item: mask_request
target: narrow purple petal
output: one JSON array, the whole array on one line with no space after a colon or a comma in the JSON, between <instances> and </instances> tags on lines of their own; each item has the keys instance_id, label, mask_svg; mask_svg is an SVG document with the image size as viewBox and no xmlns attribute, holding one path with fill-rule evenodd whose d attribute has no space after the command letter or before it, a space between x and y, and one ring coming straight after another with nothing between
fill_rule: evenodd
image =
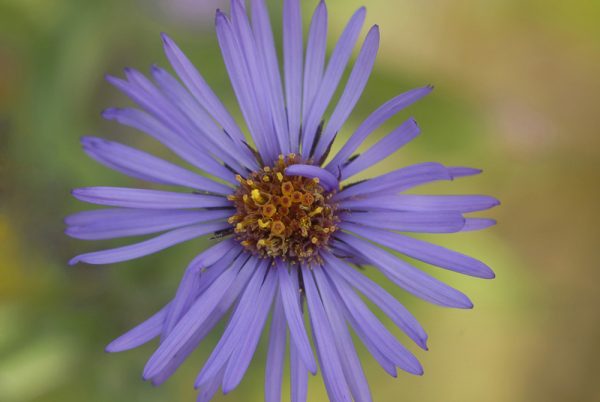
<instances>
[{"instance_id":1,"label":"narrow purple petal","mask_svg":"<svg viewBox=\"0 0 600 402\"><path fill-rule=\"evenodd\" d=\"M496 225L497 221L493 219L481 218L465 218L465 225L461 231L465 232L468 231L473 231L482 230L492 226Z\"/></svg>"},{"instance_id":2,"label":"narrow purple petal","mask_svg":"<svg viewBox=\"0 0 600 402\"><path fill-rule=\"evenodd\" d=\"M169 304L168 304L148 319L114 340L106 346L105 351L111 353L120 352L136 348L150 341L160 335L160 333Z\"/></svg>"},{"instance_id":3,"label":"narrow purple petal","mask_svg":"<svg viewBox=\"0 0 600 402\"><path fill-rule=\"evenodd\" d=\"M290 332L291 341L295 344L299 354L303 360L305 365L311 373L316 374L317 367L306 331L298 302L298 288L294 288L290 275L284 263L278 261L277 270L279 273L279 282L281 298Z\"/></svg>"},{"instance_id":4,"label":"narrow purple petal","mask_svg":"<svg viewBox=\"0 0 600 402\"><path fill-rule=\"evenodd\" d=\"M91 157L112 168L126 172L132 172L135 178L142 176L154 182L187 187L204 191L220 194L230 194L232 191L230 187L221 184L144 152L135 149L118 143L94 137L82 137L81 141L84 149Z\"/></svg>"},{"instance_id":5,"label":"narrow purple petal","mask_svg":"<svg viewBox=\"0 0 600 402\"><path fill-rule=\"evenodd\" d=\"M144 378L149 379L153 377L161 371L181 349L194 333L201 327L218 305L236 277L238 273L230 268L204 293L197 299L183 318L178 323L172 332L163 342L154 353L147 363L144 369Z\"/></svg>"},{"instance_id":6,"label":"narrow purple petal","mask_svg":"<svg viewBox=\"0 0 600 402\"><path fill-rule=\"evenodd\" d=\"M358 323L345 305L341 302L345 317L361 341L365 346L369 352L384 370L386 373L395 378L397 377L396 365L380 350L380 345L374 342L374 341L370 335L368 329ZM336 298L340 300L339 296L336 291Z\"/></svg>"},{"instance_id":7,"label":"narrow purple petal","mask_svg":"<svg viewBox=\"0 0 600 402\"><path fill-rule=\"evenodd\" d=\"M374 25L369 31L350 75L343 93L326 126L312 156L317 160L321 159L338 132L343 126L355 107L363 92L373 68L379 45L380 36L378 26Z\"/></svg>"},{"instance_id":8,"label":"narrow purple petal","mask_svg":"<svg viewBox=\"0 0 600 402\"><path fill-rule=\"evenodd\" d=\"M304 68L303 93L302 104L303 125L306 125L306 119L308 116L309 108L312 104L316 93L322 82L325 59L327 41L328 21L327 8L324 1L320 1L313 14L309 30L306 51L306 56ZM298 133L292 133L292 138L293 152L298 152L300 147ZM293 134L296 134L295 138Z\"/></svg>"},{"instance_id":9,"label":"narrow purple petal","mask_svg":"<svg viewBox=\"0 0 600 402\"><path fill-rule=\"evenodd\" d=\"M305 266L302 266L303 279L306 292L306 297L316 346L325 385L330 399L335 401L348 402L352 400L343 370L339 355L336 350L335 341L335 335L328 320L320 297L310 269Z\"/></svg>"},{"instance_id":10,"label":"narrow purple petal","mask_svg":"<svg viewBox=\"0 0 600 402\"><path fill-rule=\"evenodd\" d=\"M197 256L188 266L184 273L179 286L170 306L163 326L162 335L163 339L170 334L179 320L185 313L195 297L202 270L203 271L210 267L211 274L215 272L215 280L226 270L242 251L241 247L232 238L218 243L207 249ZM229 254L229 258L224 257Z\"/></svg>"},{"instance_id":11,"label":"narrow purple petal","mask_svg":"<svg viewBox=\"0 0 600 402\"><path fill-rule=\"evenodd\" d=\"M315 179L315 178L319 179L319 184L324 188L330 191L339 189L339 182L337 178L329 172L322 168L312 165L308 165L296 164L290 166L285 170L285 174L289 176L300 176Z\"/></svg>"},{"instance_id":12,"label":"narrow purple petal","mask_svg":"<svg viewBox=\"0 0 600 402\"><path fill-rule=\"evenodd\" d=\"M165 70L156 66L152 66L152 75L162 90L172 103L178 106L181 111L193 127L201 136L203 140L208 141L208 147L212 153L225 162L231 167L235 167L238 172L242 173L243 169L238 166L238 162L242 162L246 168L253 170L258 169L258 164L248 148L241 146L225 133L215 122L205 109L201 107L195 98L172 76Z\"/></svg>"},{"instance_id":13,"label":"narrow purple petal","mask_svg":"<svg viewBox=\"0 0 600 402\"><path fill-rule=\"evenodd\" d=\"M194 332L181 347L178 353L171 358L151 379L153 385L159 385L168 379L191 353L198 348L200 343L213 329L218 324L245 287L257 264L255 259L242 256L235 260L230 269L239 273L217 306L205 321L203 325L197 328ZM216 376L219 377L219 386L222 380L223 374L222 372ZM204 291L198 291L201 295Z\"/></svg>"},{"instance_id":14,"label":"narrow purple petal","mask_svg":"<svg viewBox=\"0 0 600 402\"><path fill-rule=\"evenodd\" d=\"M95 204L127 208L156 209L177 209L198 208L221 207L229 207L233 204L224 197L198 194L178 193L158 190L138 189L119 187L87 187L85 188L79 188L72 191L74 197L81 201Z\"/></svg>"},{"instance_id":15,"label":"narrow purple petal","mask_svg":"<svg viewBox=\"0 0 600 402\"><path fill-rule=\"evenodd\" d=\"M449 167L448 169L450 173L453 178L457 178L470 176L477 175L483 172L481 171L483 170L479 169L466 167Z\"/></svg>"},{"instance_id":16,"label":"narrow purple petal","mask_svg":"<svg viewBox=\"0 0 600 402\"><path fill-rule=\"evenodd\" d=\"M184 160L198 168L204 170L206 156L195 149L188 144L170 129L148 113L132 108L119 109L115 108L108 108L102 114L105 119L111 120L115 120L121 124L134 128L149 135L157 140L167 147ZM229 171L228 175L220 178L231 183L237 184L234 177Z\"/></svg>"},{"instance_id":17,"label":"narrow purple petal","mask_svg":"<svg viewBox=\"0 0 600 402\"><path fill-rule=\"evenodd\" d=\"M396 366L412 374L418 375L422 375L423 371L422 367L414 355L399 342L387 329L368 308L364 303L344 281L332 281L340 296L350 313L355 319L357 324L363 328L364 332L368 335L384 354L392 360Z\"/></svg>"},{"instance_id":18,"label":"narrow purple petal","mask_svg":"<svg viewBox=\"0 0 600 402\"><path fill-rule=\"evenodd\" d=\"M225 64L242 113L245 119L252 137L256 144L259 153L267 163L272 161L276 156L277 152L276 139L268 135L271 131L271 127L266 127L262 118L260 104L257 98L257 93L252 85L251 73L250 68L244 57L243 51L239 47L229 20L222 12L217 11L216 22L216 26L217 36Z\"/></svg>"},{"instance_id":19,"label":"narrow purple petal","mask_svg":"<svg viewBox=\"0 0 600 402\"><path fill-rule=\"evenodd\" d=\"M249 23L244 5L244 1L240 0L231 0L231 23L237 43L239 51L247 65L250 80L249 82L252 94L258 106L257 112L263 128L266 141L277 156L280 152L279 140L287 140L287 130L284 132L275 132L273 125L273 117L271 113L271 103L269 87L270 83L266 75L260 56L255 38Z\"/></svg>"},{"instance_id":20,"label":"narrow purple petal","mask_svg":"<svg viewBox=\"0 0 600 402\"><path fill-rule=\"evenodd\" d=\"M360 239L345 233L337 233L336 238L346 243L365 259L369 260L371 264L379 269L387 278L400 287L418 297L431 303L447 307L462 308L472 308L473 305L466 295L434 278L416 268L397 257L365 240Z\"/></svg>"},{"instance_id":21,"label":"narrow purple petal","mask_svg":"<svg viewBox=\"0 0 600 402\"><path fill-rule=\"evenodd\" d=\"M291 402L306 402L307 398L308 380L308 371L305 366L294 343L290 342L290 386Z\"/></svg>"},{"instance_id":22,"label":"narrow purple petal","mask_svg":"<svg viewBox=\"0 0 600 402\"><path fill-rule=\"evenodd\" d=\"M317 265L313 270L325 311L335 335L335 342L346 380L353 396L354 401L361 402L368 402L372 401L370 390L345 321L340 307L342 302L337 300L327 278L323 272L323 268Z\"/></svg>"},{"instance_id":23,"label":"narrow purple petal","mask_svg":"<svg viewBox=\"0 0 600 402\"><path fill-rule=\"evenodd\" d=\"M241 145L245 142L245 138L241 130L231 115L203 78L198 71L170 37L163 33L162 35L165 53L171 64L178 75L190 91L198 101L215 119L225 130L230 135Z\"/></svg>"},{"instance_id":24,"label":"narrow purple petal","mask_svg":"<svg viewBox=\"0 0 600 402\"><path fill-rule=\"evenodd\" d=\"M215 261L215 259L218 255L217 253L210 255L199 255L191 261L190 265L195 267L200 274L197 291L198 295L202 293L215 281L224 267L232 263L237 267L241 267L245 263L249 256L247 253L243 253L244 250L239 243L234 238L230 238L224 241L217 241L216 247L222 247L223 250L228 249L224 256Z\"/></svg>"},{"instance_id":25,"label":"narrow purple petal","mask_svg":"<svg viewBox=\"0 0 600 402\"><path fill-rule=\"evenodd\" d=\"M284 98L278 59L268 12L263 0L251 0L252 21L252 25L260 62L262 63L270 97L270 103L273 121L278 138L281 152L286 153L291 151L290 144Z\"/></svg>"},{"instance_id":26,"label":"narrow purple petal","mask_svg":"<svg viewBox=\"0 0 600 402\"><path fill-rule=\"evenodd\" d=\"M424 262L430 264L467 275L489 279L495 276L492 270L485 264L473 258L457 252L420 240L397 233L379 229L366 227L348 223L344 223L339 226L345 230L351 231L382 245L390 248L408 256Z\"/></svg>"},{"instance_id":27,"label":"narrow purple petal","mask_svg":"<svg viewBox=\"0 0 600 402\"><path fill-rule=\"evenodd\" d=\"M186 134L190 136L192 141L214 158L222 161L237 173L244 173L248 167L240 165L240 161L245 155L235 153L237 149L245 149L237 146L220 129L210 117L205 110L199 107L196 101L180 83L166 71L154 65L150 70L159 88L160 93L171 104L172 113L176 115L181 125L186 128ZM248 160L252 161L251 155ZM251 167L257 164L250 164Z\"/></svg>"},{"instance_id":28,"label":"narrow purple petal","mask_svg":"<svg viewBox=\"0 0 600 402\"><path fill-rule=\"evenodd\" d=\"M404 167L371 179L356 183L353 183L343 188L341 192L335 195L333 199L338 202L343 199L365 195L380 195L390 193L390 194L403 192L420 185L441 180L453 180L447 168L438 163L427 162Z\"/></svg>"},{"instance_id":29,"label":"narrow purple petal","mask_svg":"<svg viewBox=\"0 0 600 402\"><path fill-rule=\"evenodd\" d=\"M184 210L155 210L121 209L112 208L99 210L85 211L67 217L65 221L69 226L64 232L68 235L75 238L87 240L97 240L142 235L165 231L184 226L226 218L233 213L228 210L208 210L204 211Z\"/></svg>"},{"instance_id":30,"label":"narrow purple petal","mask_svg":"<svg viewBox=\"0 0 600 402\"><path fill-rule=\"evenodd\" d=\"M421 88L413 89L394 98L382 105L365 120L348 140L327 166L327 170L336 173L346 161L363 142L368 136L390 118L403 109L409 106L431 92L432 88L431 86Z\"/></svg>"},{"instance_id":31,"label":"narrow purple petal","mask_svg":"<svg viewBox=\"0 0 600 402\"><path fill-rule=\"evenodd\" d=\"M195 225L173 230L148 240L138 243L126 246L100 251L82 254L73 258L69 261L69 265L74 265L80 262L91 264L107 264L126 261L142 257L165 249L177 244L211 233L224 229L230 226L226 221L221 223L214 223Z\"/></svg>"},{"instance_id":32,"label":"narrow purple petal","mask_svg":"<svg viewBox=\"0 0 600 402\"><path fill-rule=\"evenodd\" d=\"M370 261L364 258L359 254L355 252L353 248L349 247L346 243L341 242L337 241L339 242L334 242L331 246L333 255L349 264L353 264L360 267L362 266L369 265Z\"/></svg>"},{"instance_id":33,"label":"narrow purple petal","mask_svg":"<svg viewBox=\"0 0 600 402\"><path fill-rule=\"evenodd\" d=\"M302 153L309 154L312 147L316 136L317 129L321 121L329 103L340 81L358 37L366 16L366 9L363 7L356 11L348 23L337 44L331 56L320 86L309 109L308 115L304 120L302 144Z\"/></svg>"},{"instance_id":34,"label":"narrow purple petal","mask_svg":"<svg viewBox=\"0 0 600 402\"><path fill-rule=\"evenodd\" d=\"M283 5L283 60L285 83L286 103L289 129L292 143L297 144L301 125L302 84L303 64L303 43L302 18L299 0L284 0Z\"/></svg>"},{"instance_id":35,"label":"narrow purple petal","mask_svg":"<svg viewBox=\"0 0 600 402\"><path fill-rule=\"evenodd\" d=\"M402 194L400 195L377 195L363 199L345 200L340 203L343 208L357 210L384 210L407 211L455 211L463 213L486 210L499 205L499 201L493 197L482 195L424 195Z\"/></svg>"},{"instance_id":36,"label":"narrow purple petal","mask_svg":"<svg viewBox=\"0 0 600 402\"><path fill-rule=\"evenodd\" d=\"M341 170L341 178L346 179L383 160L414 139L420 132L420 130L415 120L411 118L378 142L347 165L343 166Z\"/></svg>"},{"instance_id":37,"label":"narrow purple petal","mask_svg":"<svg viewBox=\"0 0 600 402\"><path fill-rule=\"evenodd\" d=\"M324 257L327 264L327 274L334 280L344 280L362 293L378 307L404 332L416 343L423 349L427 349L427 335L416 319L405 307L386 291L370 279L346 264L341 260L331 255L326 254Z\"/></svg>"},{"instance_id":38,"label":"narrow purple petal","mask_svg":"<svg viewBox=\"0 0 600 402\"><path fill-rule=\"evenodd\" d=\"M254 302L254 318L248 327L240 327L240 331L244 333L232 353L226 368L223 381L223 392L227 393L234 389L238 386L247 370L256 350L258 343L271 307L277 286L277 274L271 269L267 274L257 299Z\"/></svg>"},{"instance_id":39,"label":"narrow purple petal","mask_svg":"<svg viewBox=\"0 0 600 402\"><path fill-rule=\"evenodd\" d=\"M343 221L350 222L377 228L405 232L438 233L452 233L462 231L465 225L465 220L461 213L452 211L432 212L382 212L372 211L370 212L350 212L341 214L340 217Z\"/></svg>"},{"instance_id":40,"label":"narrow purple petal","mask_svg":"<svg viewBox=\"0 0 600 402\"><path fill-rule=\"evenodd\" d=\"M108 75L107 80L113 85L127 95L145 110L151 114L173 133L183 144L189 147L193 150L205 156L204 158L199 158L195 160L201 169L215 176L227 179L232 179L234 175L216 160L212 157L203 143L196 136L192 135L192 128L186 122L182 115L168 99L142 74L132 69L126 69L125 72L129 81L125 81Z\"/></svg>"},{"instance_id":41,"label":"narrow purple petal","mask_svg":"<svg viewBox=\"0 0 600 402\"><path fill-rule=\"evenodd\" d=\"M224 374L224 370L223 370L212 379L199 391L198 396L196 402L210 402L214 396L217 392L222 382L222 379Z\"/></svg>"},{"instance_id":42,"label":"narrow purple petal","mask_svg":"<svg viewBox=\"0 0 600 402\"><path fill-rule=\"evenodd\" d=\"M285 358L286 340L287 334L286 321L283 304L280 296L277 296L275 302L269 337L269 344L265 372L265 402L281 402L282 382Z\"/></svg>"},{"instance_id":43,"label":"narrow purple petal","mask_svg":"<svg viewBox=\"0 0 600 402\"><path fill-rule=\"evenodd\" d=\"M195 382L195 386L199 387L203 385L218 373L227 363L231 355L244 335L252 324L257 298L259 294L261 286L267 270L268 261L262 260L252 276L241 297L221 338L203 367Z\"/></svg>"}]
</instances>

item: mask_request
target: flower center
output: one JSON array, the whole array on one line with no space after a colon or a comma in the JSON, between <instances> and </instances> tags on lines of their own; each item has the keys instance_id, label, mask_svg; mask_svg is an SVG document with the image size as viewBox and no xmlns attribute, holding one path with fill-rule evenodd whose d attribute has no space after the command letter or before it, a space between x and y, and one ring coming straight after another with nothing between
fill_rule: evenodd
<instances>
[{"instance_id":1,"label":"flower center","mask_svg":"<svg viewBox=\"0 0 600 402\"><path fill-rule=\"evenodd\" d=\"M320 185L318 178L307 178L299 176L285 176L286 167L303 162L295 153L285 157L281 155L274 165L252 173L245 179L238 175L237 179L240 184L235 193L229 196L237 209L236 214L229 218L229 222L233 225L236 238L249 251L264 258L279 257L292 263L301 262L320 262L319 251L327 246L332 233L337 229L338 218L336 214L336 206L331 202L332 192L328 192Z\"/></svg>"}]
</instances>

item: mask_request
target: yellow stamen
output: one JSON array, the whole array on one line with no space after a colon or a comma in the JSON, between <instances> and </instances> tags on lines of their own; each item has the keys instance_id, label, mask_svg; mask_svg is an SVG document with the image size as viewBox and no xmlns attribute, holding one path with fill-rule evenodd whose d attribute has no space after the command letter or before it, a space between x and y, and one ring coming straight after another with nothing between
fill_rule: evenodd
<instances>
[{"instance_id":1,"label":"yellow stamen","mask_svg":"<svg viewBox=\"0 0 600 402\"><path fill-rule=\"evenodd\" d=\"M263 197L258 189L253 189L251 193L251 196L253 200L257 203L261 203L261 204L265 201Z\"/></svg>"},{"instance_id":2,"label":"yellow stamen","mask_svg":"<svg viewBox=\"0 0 600 402\"><path fill-rule=\"evenodd\" d=\"M261 229L265 229L269 227L271 224L271 222L267 220L268 221L263 221L262 219L258 219L258 224Z\"/></svg>"},{"instance_id":3,"label":"yellow stamen","mask_svg":"<svg viewBox=\"0 0 600 402\"><path fill-rule=\"evenodd\" d=\"M320 214L323 210L323 208L322 207L318 207L309 213L310 218L311 217L315 217L313 216Z\"/></svg>"}]
</instances>

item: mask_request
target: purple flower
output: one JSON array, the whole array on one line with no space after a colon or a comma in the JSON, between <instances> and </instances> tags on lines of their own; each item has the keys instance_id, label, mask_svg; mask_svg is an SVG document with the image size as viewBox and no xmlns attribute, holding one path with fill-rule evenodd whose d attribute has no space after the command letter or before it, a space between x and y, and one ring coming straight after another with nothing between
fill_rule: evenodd
<instances>
[{"instance_id":1,"label":"purple flower","mask_svg":"<svg viewBox=\"0 0 600 402\"><path fill-rule=\"evenodd\" d=\"M76 213L66 219L69 236L90 240L153 234L150 239L122 247L79 255L71 263L109 264L146 256L182 242L208 235L218 240L189 263L174 298L155 315L109 344L107 352L129 350L159 337L159 345L144 369L144 378L157 385L165 381L223 318L229 315L225 331L194 383L200 390L198 401L210 400L220 386L225 394L238 386L251 361L269 315L272 310L265 378L265 400L279 401L288 334L292 401L306 400L308 373L322 372L331 401L371 401L370 392L349 331L354 332L386 372L396 377L396 368L418 375L424 373L418 359L390 333L359 295L371 301L419 346L426 350L427 335L409 310L355 267L377 269L405 291L440 306L471 309L472 303L465 295L402 260L394 252L446 269L481 278L494 278L493 271L479 260L409 236L405 232L448 233L483 229L496 223L490 219L464 217L468 213L493 208L499 201L484 195L417 195L404 193L422 184L478 174L480 170L423 163L402 168L369 180L353 181L352 177L387 157L418 135L420 130L412 117L361 154L354 154L367 137L398 112L431 92L431 86L414 89L391 99L368 116L334 157L328 158L330 147L357 103L372 70L379 43L378 26L370 28L337 105L330 104L348 64L365 19L365 8L358 9L350 20L326 63L327 15L326 3L320 2L311 19L305 53L299 0L283 0L283 77L264 1L253 0L249 19L242 0L232 0L230 17L217 11L216 31L227 70L254 146L249 145L244 132L184 54L168 36L163 35L165 52L179 80L160 67L152 67L152 81L133 69L125 69L126 80L108 76L108 81L130 97L141 109L107 109L103 116L147 133L204 174L200 174L119 143L88 137L81 139L85 152L100 163L130 176L156 183L187 188L185 192L111 187L78 188L72 192L77 199L111 208ZM326 120L324 116L330 105L333 110ZM312 330L306 331L305 314Z\"/></svg>"}]
</instances>

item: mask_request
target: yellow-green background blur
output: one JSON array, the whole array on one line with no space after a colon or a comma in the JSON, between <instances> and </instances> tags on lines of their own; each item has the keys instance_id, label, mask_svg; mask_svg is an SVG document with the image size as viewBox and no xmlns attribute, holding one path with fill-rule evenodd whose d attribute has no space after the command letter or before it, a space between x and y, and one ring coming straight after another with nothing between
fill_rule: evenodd
<instances>
[{"instance_id":1,"label":"yellow-green background blur","mask_svg":"<svg viewBox=\"0 0 600 402\"><path fill-rule=\"evenodd\" d=\"M496 280L484 281L426 268L473 298L474 310L456 311L432 306L385 285L416 314L430 335L429 352L413 349L424 365L426 375L417 378L401 372L396 380L387 376L361 346L364 365L376 401L507 402L600 401L600 273L598 245L600 164L600 3L596 1L512 0L330 0L330 49L353 10L362 4L368 7L367 24L380 24L382 36L380 54L366 92L340 136L343 140L378 104L407 89L432 83L437 89L419 104L403 112L369 140L370 144L408 116L415 115L423 130L421 137L368 173L380 173L408 163L431 161L484 168L484 175L428 188L430 192L483 193L497 196L504 204L486 215L499 219L500 225L484 232L425 237L488 262L498 274ZM220 0L0 0L0 402L193 401L193 379L216 341L222 325L163 387L155 388L141 381L141 371L155 344L117 355L104 354L104 345L161 307L173 294L187 262L206 244L206 240L194 241L136 261L108 266L66 266L68 259L78 253L126 243L121 241L88 243L63 236L63 216L87 207L69 197L70 188L93 185L144 185L100 166L85 156L77 141L81 135L92 134L120 140L166 156L164 150L141 134L100 119L101 109L131 103L102 79L105 73L120 75L126 65L146 71L153 62L167 67L158 32L167 31L183 48L228 106L239 116L212 28L214 8L230 8ZM264 339L241 387L218 401L261 401L266 349ZM325 401L321 379L311 379L310 401ZM280 1L270 1L276 31L280 32ZM305 23L317 2L304 0ZM286 374L284 400L288 399L289 382Z\"/></svg>"}]
</instances>

